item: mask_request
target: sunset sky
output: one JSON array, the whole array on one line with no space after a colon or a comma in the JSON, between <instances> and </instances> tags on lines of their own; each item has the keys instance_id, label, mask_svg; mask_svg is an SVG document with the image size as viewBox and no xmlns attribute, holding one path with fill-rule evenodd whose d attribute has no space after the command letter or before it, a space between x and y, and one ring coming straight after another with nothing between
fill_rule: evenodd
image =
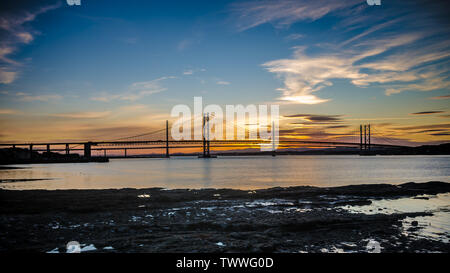
<instances>
[{"instance_id":1,"label":"sunset sky","mask_svg":"<svg viewBox=\"0 0 450 273\"><path fill-rule=\"evenodd\" d=\"M381 6L369 6L365 0L195 1L145 1L81 0L81 6L70 6L64 1L14 1L0 2L0 142L88 140L114 139L164 128L172 107L178 104L193 105L193 96L202 96L204 104L280 104L281 136L308 139L345 139L359 128L359 124L371 124L375 133L398 144L415 145L450 142L450 22L448 1L381 1Z\"/></svg>"}]
</instances>

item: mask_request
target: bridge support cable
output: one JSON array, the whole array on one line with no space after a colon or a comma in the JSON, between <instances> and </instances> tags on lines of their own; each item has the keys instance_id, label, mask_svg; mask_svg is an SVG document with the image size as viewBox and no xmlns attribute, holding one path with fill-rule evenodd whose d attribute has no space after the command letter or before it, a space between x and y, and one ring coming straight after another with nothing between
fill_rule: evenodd
<instances>
[{"instance_id":1,"label":"bridge support cable","mask_svg":"<svg viewBox=\"0 0 450 273\"><path fill-rule=\"evenodd\" d=\"M376 133L377 138L381 139L382 141L390 145L395 146L403 146L402 144L398 142L400 140L396 139L393 139L388 136L385 135L375 129L374 128L375 135Z\"/></svg>"}]
</instances>

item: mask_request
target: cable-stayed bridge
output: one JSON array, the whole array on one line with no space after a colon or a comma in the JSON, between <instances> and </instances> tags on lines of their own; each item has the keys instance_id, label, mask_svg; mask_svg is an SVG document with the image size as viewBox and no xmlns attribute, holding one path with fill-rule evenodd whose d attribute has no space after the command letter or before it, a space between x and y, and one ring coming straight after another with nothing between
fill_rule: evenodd
<instances>
[{"instance_id":1,"label":"cable-stayed bridge","mask_svg":"<svg viewBox=\"0 0 450 273\"><path fill-rule=\"evenodd\" d=\"M369 125L360 125L359 130L357 129L344 135L345 141L342 140L343 134L333 139L318 140L289 138L286 136L280 135L276 145L269 139L241 139L223 140L209 139L209 131L204 130L209 127L208 120L204 118L203 121L202 140L175 140L170 138L168 120L165 127L151 132L109 140L85 141L57 142L4 143L0 143L0 147L9 148L28 148L31 157L33 151L38 152L55 152L64 153L68 155L72 152L82 153L84 157L89 158L93 156L93 152L100 156L108 157L108 152L123 151L123 156L126 157L129 150L163 150L163 156L170 157L170 150L187 149L201 149L201 157L211 157L211 148L228 149L237 149L260 148L262 144L266 147L273 147L272 151L274 156L277 149L280 150L289 148L314 147L327 147L331 148L340 147L354 147L359 148L362 154L368 154L373 148L404 148L408 146L396 144L394 140L377 132ZM373 143L375 139L379 143ZM347 141L350 139L354 141Z\"/></svg>"}]
</instances>

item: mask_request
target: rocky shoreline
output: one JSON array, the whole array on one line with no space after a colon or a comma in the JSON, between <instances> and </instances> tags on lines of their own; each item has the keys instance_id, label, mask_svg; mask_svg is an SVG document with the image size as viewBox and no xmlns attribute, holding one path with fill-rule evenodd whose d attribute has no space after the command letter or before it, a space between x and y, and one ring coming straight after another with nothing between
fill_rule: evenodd
<instances>
[{"instance_id":1,"label":"rocky shoreline","mask_svg":"<svg viewBox=\"0 0 450 273\"><path fill-rule=\"evenodd\" d=\"M30 190L22 191L0 190L0 252L22 251L33 252L65 252L67 242L76 241L83 245L93 246L88 249L94 252L235 252L241 253L256 252L367 252L371 241L380 244L382 252L450 252L449 242L414 236L414 230L420 230L420 225L405 226L405 219L431 216L434 212L424 211L401 213L352 213L344 208L370 205L375 200L393 200L401 198L423 198L450 192L450 183L438 182L399 184L398 185L380 184L322 188L305 186L284 188L275 188L249 191L226 189L186 189L168 190L159 188L141 189L77 190ZM450 237L448 229L444 236Z\"/></svg>"}]
</instances>

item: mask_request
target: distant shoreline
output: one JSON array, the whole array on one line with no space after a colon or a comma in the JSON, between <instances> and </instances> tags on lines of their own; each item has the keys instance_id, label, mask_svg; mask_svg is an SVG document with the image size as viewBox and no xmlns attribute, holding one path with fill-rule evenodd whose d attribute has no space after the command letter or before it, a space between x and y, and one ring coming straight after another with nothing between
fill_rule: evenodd
<instances>
[{"instance_id":1,"label":"distant shoreline","mask_svg":"<svg viewBox=\"0 0 450 273\"><path fill-rule=\"evenodd\" d=\"M0 170L15 169L22 169L28 167L11 167L8 165L22 165L45 164L77 163L108 163L112 159L170 159L170 157L168 158L164 155L132 155L128 156L119 156L97 157L93 157L89 159L81 160L35 160L37 161L29 160L5 162L0 162ZM327 156L338 155L343 156L360 155L357 153L318 153L307 152L303 153L281 152L277 152L275 156L293 156L297 155L310 156ZM246 157L257 156L272 157L272 154L260 153L212 153L212 155L220 157ZM369 155L374 156L409 156L413 155L420 156L427 155L434 156L432 155L440 156L449 156L450 154L381 154L375 153ZM193 154L172 154L171 157L197 157L199 156L198 152Z\"/></svg>"}]
</instances>

